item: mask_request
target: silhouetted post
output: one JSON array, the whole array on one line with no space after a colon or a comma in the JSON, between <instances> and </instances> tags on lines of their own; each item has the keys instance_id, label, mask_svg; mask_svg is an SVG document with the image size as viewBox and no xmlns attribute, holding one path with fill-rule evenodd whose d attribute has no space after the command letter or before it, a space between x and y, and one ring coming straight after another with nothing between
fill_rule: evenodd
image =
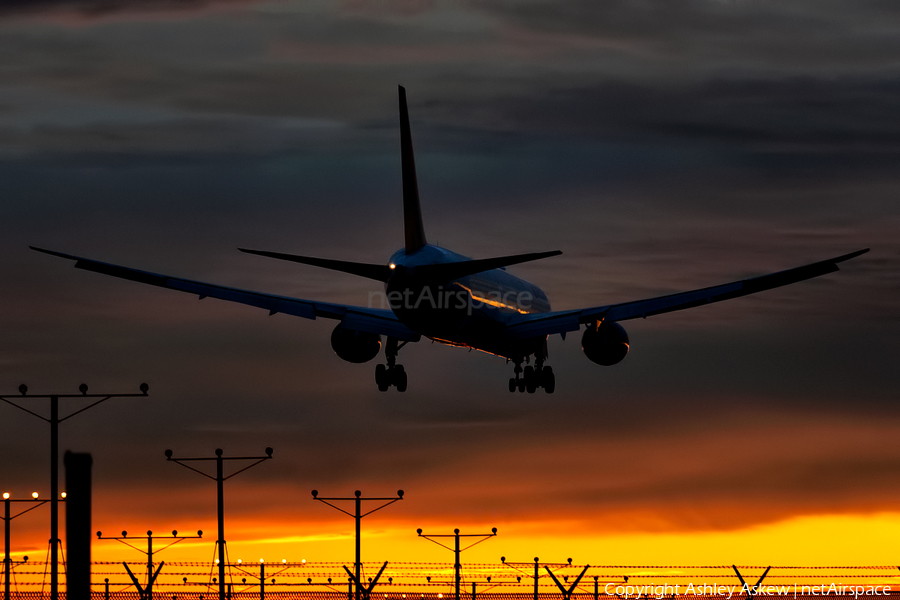
<instances>
[{"instance_id":1,"label":"silhouetted post","mask_svg":"<svg viewBox=\"0 0 900 600\"><path fill-rule=\"evenodd\" d=\"M11 556L10 558L11 530L10 523L12 518L9 497L9 493L4 493L4 503L5 507L4 514L4 546L5 550L4 561L4 600L10 600Z\"/></svg>"},{"instance_id":2,"label":"silhouetted post","mask_svg":"<svg viewBox=\"0 0 900 600\"><path fill-rule=\"evenodd\" d=\"M221 582L225 582L225 562L226 558L225 547L224 522L224 472L223 449L216 449L216 472L217 494L217 544L219 563L219 578ZM230 599L231 588L229 584L228 590Z\"/></svg>"},{"instance_id":3,"label":"silhouetted post","mask_svg":"<svg viewBox=\"0 0 900 600\"><path fill-rule=\"evenodd\" d=\"M488 539L497 535L497 529L495 526L490 534L460 534L459 528L455 529L453 534L435 534L423 535L422 529L417 529L417 534L422 537L438 545L454 552L455 558L455 562L454 566L455 572L455 600L460 600L461 572L461 567L460 556L461 552L470 548ZM445 537L455 537L455 545L453 549L432 538L442 538ZM460 548L460 537L472 537L481 538L464 548Z\"/></svg>"},{"instance_id":4,"label":"silhouetted post","mask_svg":"<svg viewBox=\"0 0 900 600\"><path fill-rule=\"evenodd\" d=\"M454 563L455 581L455 600L460 600L461 569L460 546L459 530L458 528L454 530L455 538L455 547L454 551L455 559Z\"/></svg>"},{"instance_id":5,"label":"silhouetted post","mask_svg":"<svg viewBox=\"0 0 900 600\"><path fill-rule=\"evenodd\" d=\"M50 445L51 463L51 477L50 488L51 510L51 600L58 600L58 554L59 546L58 523L58 427L59 423L58 410L58 395L50 396L50 413L51 435Z\"/></svg>"},{"instance_id":6,"label":"silhouetted post","mask_svg":"<svg viewBox=\"0 0 900 600\"><path fill-rule=\"evenodd\" d=\"M355 600L361 600L363 587L361 579L361 519L398 501L403 499L404 494L403 490L398 490L397 497L389 498L374 497L370 498L362 498L360 490L355 490L353 498L346 497L324 498L318 498L318 490L312 490L313 499L321 502L355 519L356 540L355 545L355 565L354 576L351 581L356 584ZM348 501L353 500L355 504L355 512L351 513L331 503L333 501ZM365 513L362 513L362 501L379 501L385 503Z\"/></svg>"},{"instance_id":7,"label":"silhouetted post","mask_svg":"<svg viewBox=\"0 0 900 600\"><path fill-rule=\"evenodd\" d=\"M534 557L533 585L533 600L538 600L539 586L539 579L540 575L539 570L540 565L538 557ZM505 556L501 556L500 561L505 565L509 566L518 571L524 573L526 572L521 567L528 563L507 563ZM517 577L517 581L520 581L521 577Z\"/></svg>"},{"instance_id":8,"label":"silhouetted post","mask_svg":"<svg viewBox=\"0 0 900 600\"><path fill-rule=\"evenodd\" d=\"M64 459L66 470L66 522L67 572L66 595L67 600L90 600L91 596L91 479L92 459L90 454L66 452Z\"/></svg>"},{"instance_id":9,"label":"silhouetted post","mask_svg":"<svg viewBox=\"0 0 900 600\"><path fill-rule=\"evenodd\" d=\"M168 461L174 462L217 482L217 513L218 535L217 543L218 553L218 572L219 600L226 600L225 575L225 557L224 512L224 481L264 461L272 458L273 450L270 446L265 449L266 457L223 457L223 449L215 450L216 457L182 458L173 458L171 449L164 452ZM214 477L183 463L195 461L206 461L209 460L216 460L216 476ZM251 460L256 461L228 476L224 475L224 460ZM231 588L229 584L228 589L228 598L231 598Z\"/></svg>"},{"instance_id":10,"label":"silhouetted post","mask_svg":"<svg viewBox=\"0 0 900 600\"><path fill-rule=\"evenodd\" d=\"M105 578L104 581L104 600L110 600L109 589L109 578Z\"/></svg>"},{"instance_id":11,"label":"silhouetted post","mask_svg":"<svg viewBox=\"0 0 900 600\"><path fill-rule=\"evenodd\" d=\"M5 395L0 395L1 400L50 424L51 428L50 445L51 459L50 463L51 485L51 533L50 541L51 551L50 561L51 571L51 600L58 600L59 596L58 587L59 536L58 527L58 427L60 423L113 397L129 397L146 396L150 386L143 382L140 387L141 394L87 394L88 388L87 384L81 384L79 388L80 394L57 394L31 395L27 394L27 386L23 384L19 386L20 397L31 398L50 398L50 419L44 417L11 401ZM89 405L76 411L61 419L59 418L58 405L59 398L101 398Z\"/></svg>"},{"instance_id":12,"label":"silhouetted post","mask_svg":"<svg viewBox=\"0 0 900 600\"><path fill-rule=\"evenodd\" d=\"M362 585L361 560L361 493L358 489L355 493L355 576L357 583L357 600L361 597L359 589Z\"/></svg>"},{"instance_id":13,"label":"silhouetted post","mask_svg":"<svg viewBox=\"0 0 900 600\"><path fill-rule=\"evenodd\" d=\"M595 576L593 577L594 583L594 600L599 600L599 595L598 582L599 576Z\"/></svg>"},{"instance_id":14,"label":"silhouetted post","mask_svg":"<svg viewBox=\"0 0 900 600\"><path fill-rule=\"evenodd\" d=\"M267 584L266 579L266 568L264 559L259 559L259 574L257 575L248 570L244 570L241 566L241 562L239 558L237 567L232 566L243 573L259 579L259 600L265 600L266 588ZM274 575L278 575L288 570L290 567L284 559L281 570L274 570L268 574L271 579L270 583L275 584ZM241 580L246 583L246 577ZM312 579L307 580L311 585ZM330 577L327 583L331 583Z\"/></svg>"}]
</instances>

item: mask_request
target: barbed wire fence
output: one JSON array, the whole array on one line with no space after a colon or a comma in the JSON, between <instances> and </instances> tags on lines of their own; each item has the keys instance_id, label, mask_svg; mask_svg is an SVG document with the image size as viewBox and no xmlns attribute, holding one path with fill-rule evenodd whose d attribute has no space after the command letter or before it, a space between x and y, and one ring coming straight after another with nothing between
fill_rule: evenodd
<instances>
[{"instance_id":1,"label":"barbed wire fence","mask_svg":"<svg viewBox=\"0 0 900 600\"><path fill-rule=\"evenodd\" d=\"M570 597L585 600L598 597L643 600L690 596L728 597L748 600L769 596L791 597L900 595L900 567L893 565L706 565L590 565ZM343 600L352 594L344 562L282 562L228 562L226 570L229 578L228 595L234 600L256 600L298 598L313 600ZM466 600L475 600L481 596L519 600L534 598L535 588L541 598L563 598L561 584L573 582L586 565L567 563L541 563L541 571L535 571L533 563L464 563L462 571ZM450 599L454 596L455 574L454 563L418 562L389 562L377 585L366 600ZM155 600L209 600L218 596L218 588L208 577L217 564L205 561L167 561L153 585ZM96 561L92 563L93 596L115 600L144 600L128 576L125 567L146 568L147 562ZM30 561L12 570L10 600L46 600L47 561ZM363 577L371 576L383 566L383 562L363 562ZM533 577L538 572L537 589Z\"/></svg>"}]
</instances>

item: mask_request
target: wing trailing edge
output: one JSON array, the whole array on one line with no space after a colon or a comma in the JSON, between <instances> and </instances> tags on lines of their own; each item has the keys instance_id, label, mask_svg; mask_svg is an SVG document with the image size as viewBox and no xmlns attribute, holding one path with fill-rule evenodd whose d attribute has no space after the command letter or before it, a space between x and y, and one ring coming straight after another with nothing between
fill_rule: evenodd
<instances>
[{"instance_id":1,"label":"wing trailing edge","mask_svg":"<svg viewBox=\"0 0 900 600\"><path fill-rule=\"evenodd\" d=\"M392 311L296 298L240 289L154 273L31 246L33 250L50 255L75 261L76 268L146 284L196 295L201 299L214 298L247 305L266 310L272 315L280 313L313 320L320 318L337 320L352 329L414 342L420 340L420 335L412 331L399 321Z\"/></svg>"},{"instance_id":2,"label":"wing trailing edge","mask_svg":"<svg viewBox=\"0 0 900 600\"><path fill-rule=\"evenodd\" d=\"M506 332L511 339L522 339L578 330L582 324L599 320L620 321L657 315L736 298L795 283L837 271L839 263L855 258L870 250L866 248L833 258L774 273L715 286L642 300L581 309L526 315L508 326Z\"/></svg>"}]
</instances>

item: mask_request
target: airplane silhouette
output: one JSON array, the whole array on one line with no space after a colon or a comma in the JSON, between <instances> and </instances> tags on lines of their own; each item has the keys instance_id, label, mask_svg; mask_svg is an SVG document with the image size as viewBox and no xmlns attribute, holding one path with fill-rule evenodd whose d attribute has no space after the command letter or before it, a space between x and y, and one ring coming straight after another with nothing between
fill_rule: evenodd
<instances>
[{"instance_id":1,"label":"airplane silhouette","mask_svg":"<svg viewBox=\"0 0 900 600\"><path fill-rule=\"evenodd\" d=\"M396 363L399 349L426 336L436 342L493 353L514 363L514 377L509 379L509 391L534 392L538 387L553 394L556 378L547 362L547 337L582 329L582 349L589 360L608 367L622 361L629 349L629 338L619 321L681 310L764 291L837 271L839 263L868 252L868 248L792 269L716 286L647 299L564 311L552 311L545 293L533 284L507 273L505 267L558 255L560 251L541 252L475 260L427 242L421 214L405 89L399 86L401 156L405 246L393 254L386 265L335 260L240 248L242 252L335 270L384 283L383 307L362 307L288 297L233 288L154 273L34 247L36 251L76 261L76 268L198 295L235 302L309 319L325 318L339 321L330 338L334 352L342 359L357 364L374 359L384 345L386 364L377 364L374 378L381 392L393 386L400 392L407 390L407 375L402 365Z\"/></svg>"}]
</instances>

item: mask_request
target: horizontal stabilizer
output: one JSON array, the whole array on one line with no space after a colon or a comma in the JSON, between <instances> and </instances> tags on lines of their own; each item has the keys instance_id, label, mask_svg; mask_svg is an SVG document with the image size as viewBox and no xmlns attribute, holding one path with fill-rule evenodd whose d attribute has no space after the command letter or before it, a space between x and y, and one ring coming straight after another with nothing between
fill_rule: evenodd
<instances>
[{"instance_id":1,"label":"horizontal stabilizer","mask_svg":"<svg viewBox=\"0 0 900 600\"><path fill-rule=\"evenodd\" d=\"M546 252L521 254L494 258L470 260L450 263L423 265L414 267L415 276L435 282L449 281L470 275L499 268L537 260L562 254L559 250Z\"/></svg>"},{"instance_id":2,"label":"horizontal stabilizer","mask_svg":"<svg viewBox=\"0 0 900 600\"><path fill-rule=\"evenodd\" d=\"M343 272L383 282L387 282L392 272L388 266L382 265L317 258L280 253L239 248L241 252L300 263Z\"/></svg>"}]
</instances>

